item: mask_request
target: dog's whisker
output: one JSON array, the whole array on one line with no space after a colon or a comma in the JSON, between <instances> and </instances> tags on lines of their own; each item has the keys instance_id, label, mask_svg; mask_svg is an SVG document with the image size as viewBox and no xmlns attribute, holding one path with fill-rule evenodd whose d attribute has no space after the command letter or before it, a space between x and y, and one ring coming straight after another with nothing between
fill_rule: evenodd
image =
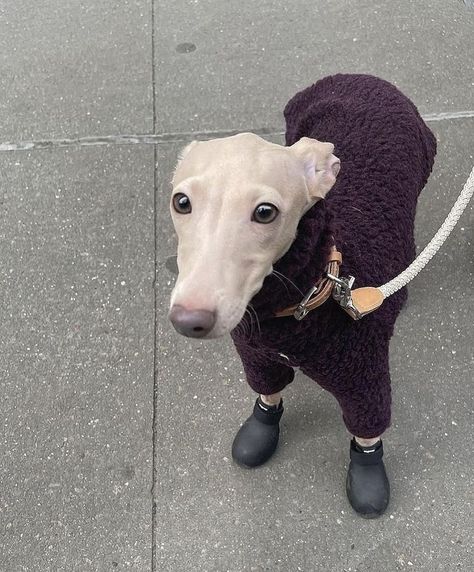
<instances>
[{"instance_id":1,"label":"dog's whisker","mask_svg":"<svg viewBox=\"0 0 474 572\"><path fill-rule=\"evenodd\" d=\"M246 309L243 317L241 321L242 329L242 334L248 339L249 339L251 335L252 325L252 319L250 313Z\"/></svg>"},{"instance_id":2,"label":"dog's whisker","mask_svg":"<svg viewBox=\"0 0 474 572\"><path fill-rule=\"evenodd\" d=\"M258 330L259 330L259 334L261 334L261 329L259 320L257 312L253 308L252 306L252 308L255 314Z\"/></svg>"},{"instance_id":3,"label":"dog's whisker","mask_svg":"<svg viewBox=\"0 0 474 572\"><path fill-rule=\"evenodd\" d=\"M247 308L245 311L245 312L249 317L249 327L248 336L249 340L252 336L254 331L254 324L253 317L249 309Z\"/></svg>"},{"instance_id":4,"label":"dog's whisker","mask_svg":"<svg viewBox=\"0 0 474 572\"><path fill-rule=\"evenodd\" d=\"M273 272L272 273L275 277L276 278L282 283L285 288L288 295L290 294L289 290L286 284L278 275Z\"/></svg>"},{"instance_id":5,"label":"dog's whisker","mask_svg":"<svg viewBox=\"0 0 474 572\"><path fill-rule=\"evenodd\" d=\"M244 320L242 324L242 336L246 338L248 338L249 337L250 329L249 325L247 321L248 320Z\"/></svg>"},{"instance_id":6,"label":"dog's whisker","mask_svg":"<svg viewBox=\"0 0 474 572\"><path fill-rule=\"evenodd\" d=\"M288 289L282 279L284 279L290 284L302 295L304 295L302 291L299 288L293 281L283 274L273 269L272 274L277 278L284 284L286 288L288 293L289 293Z\"/></svg>"},{"instance_id":7,"label":"dog's whisker","mask_svg":"<svg viewBox=\"0 0 474 572\"><path fill-rule=\"evenodd\" d=\"M251 333L251 319L250 322L246 319L246 314L249 312L246 310L244 315L240 323L241 329L242 334L246 337L249 338Z\"/></svg>"},{"instance_id":8,"label":"dog's whisker","mask_svg":"<svg viewBox=\"0 0 474 572\"><path fill-rule=\"evenodd\" d=\"M248 308L252 311L255 318L259 333L260 336L261 334L261 330L257 312L256 311L252 304L248 304Z\"/></svg>"},{"instance_id":9,"label":"dog's whisker","mask_svg":"<svg viewBox=\"0 0 474 572\"><path fill-rule=\"evenodd\" d=\"M246 318L242 318L236 329L237 329L239 333L245 334L246 333L247 323L245 319Z\"/></svg>"},{"instance_id":10,"label":"dog's whisker","mask_svg":"<svg viewBox=\"0 0 474 572\"><path fill-rule=\"evenodd\" d=\"M244 328L242 322L241 322L235 327L234 332L238 335L239 335L244 332L243 331Z\"/></svg>"}]
</instances>

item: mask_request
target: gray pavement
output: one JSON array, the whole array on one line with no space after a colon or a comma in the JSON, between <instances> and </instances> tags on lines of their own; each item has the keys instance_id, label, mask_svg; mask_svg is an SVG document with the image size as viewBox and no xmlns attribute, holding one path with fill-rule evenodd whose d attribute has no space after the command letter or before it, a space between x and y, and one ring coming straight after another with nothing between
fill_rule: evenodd
<instances>
[{"instance_id":1,"label":"gray pavement","mask_svg":"<svg viewBox=\"0 0 474 572\"><path fill-rule=\"evenodd\" d=\"M176 245L167 210L170 175L180 147L194 137L216 136L229 130L265 130L272 141L281 142L283 105L295 92L327 74L342 71L375 73L393 82L413 98L439 139L439 152L434 172L420 200L417 221L418 245L423 246L442 222L474 163L474 12L465 1L289 2L185 2L22 0L0 3L0 142L41 141L52 148L0 152L0 282L1 300L0 571L98 571L132 569L142 571L277 572L453 571L474 569L473 320L473 210L470 206L441 252L410 287L410 299L398 322L391 355L394 395L393 425L385 439L393 490L388 514L376 521L364 521L353 514L343 493L348 439L334 400L301 374L287 392L281 447L269 464L255 471L243 471L231 462L229 445L254 402L229 339L204 344L178 337L165 320L174 277L167 267ZM102 136L158 135L159 144L116 145L99 146ZM63 138L73 139L67 148L57 146Z\"/></svg>"}]
</instances>

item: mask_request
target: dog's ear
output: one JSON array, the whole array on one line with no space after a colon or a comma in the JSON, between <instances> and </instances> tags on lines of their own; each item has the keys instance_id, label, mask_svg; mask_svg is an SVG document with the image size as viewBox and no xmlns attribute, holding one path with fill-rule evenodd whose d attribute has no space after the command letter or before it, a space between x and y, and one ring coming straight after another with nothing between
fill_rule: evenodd
<instances>
[{"instance_id":1,"label":"dog's ear","mask_svg":"<svg viewBox=\"0 0 474 572\"><path fill-rule=\"evenodd\" d=\"M303 137L289 148L301 159L304 170L304 174L311 198L316 199L323 199L335 183L336 177L340 169L340 162L338 158L333 155L334 145L330 143L320 141L306 137Z\"/></svg>"}]
</instances>

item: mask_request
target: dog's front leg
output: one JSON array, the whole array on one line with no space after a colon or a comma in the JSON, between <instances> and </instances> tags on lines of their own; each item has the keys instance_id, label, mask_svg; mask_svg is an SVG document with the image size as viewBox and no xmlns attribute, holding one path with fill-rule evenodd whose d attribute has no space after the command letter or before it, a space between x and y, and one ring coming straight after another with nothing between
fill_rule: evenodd
<instances>
[{"instance_id":1,"label":"dog's front leg","mask_svg":"<svg viewBox=\"0 0 474 572\"><path fill-rule=\"evenodd\" d=\"M354 437L358 445L359 445L364 448L369 448L377 444L381 439L382 435L380 435L377 437L369 439L365 439L361 437L355 436Z\"/></svg>"},{"instance_id":2,"label":"dog's front leg","mask_svg":"<svg viewBox=\"0 0 474 572\"><path fill-rule=\"evenodd\" d=\"M280 431L279 424L283 411L283 402L280 391L269 395L260 394L255 402L252 415L248 418L240 428L234 439L232 447L232 457L238 464L248 468L255 467L263 464L272 456L276 449L278 444Z\"/></svg>"},{"instance_id":3,"label":"dog's front leg","mask_svg":"<svg viewBox=\"0 0 474 572\"><path fill-rule=\"evenodd\" d=\"M287 365L271 359L261 350L257 350L248 342L234 339L234 343L242 361L248 384L259 396L255 401L252 415L247 419L237 433L232 446L232 456L237 463L246 467L256 467L267 461L273 454L277 448L279 437L279 424L283 411L283 401L281 397L281 391L294 379L294 370Z\"/></svg>"},{"instance_id":4,"label":"dog's front leg","mask_svg":"<svg viewBox=\"0 0 474 572\"><path fill-rule=\"evenodd\" d=\"M270 407L279 405L281 400L282 400L282 394L281 392L277 392L269 395L260 394L260 399L263 403L264 404L270 406Z\"/></svg>"}]
</instances>

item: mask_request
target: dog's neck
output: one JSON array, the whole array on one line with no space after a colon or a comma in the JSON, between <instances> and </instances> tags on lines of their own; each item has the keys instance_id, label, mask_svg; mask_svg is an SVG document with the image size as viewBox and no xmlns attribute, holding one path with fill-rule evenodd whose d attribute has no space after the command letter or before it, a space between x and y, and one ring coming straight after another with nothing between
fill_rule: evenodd
<instances>
[{"instance_id":1,"label":"dog's neck","mask_svg":"<svg viewBox=\"0 0 474 572\"><path fill-rule=\"evenodd\" d=\"M269 318L278 310L299 302L304 295L323 275L331 247L336 239L332 217L324 200L320 200L302 218L298 226L297 236L288 251L274 266L274 271L284 276L283 277L272 274L265 279L262 288L252 300L251 303L261 319Z\"/></svg>"}]
</instances>

